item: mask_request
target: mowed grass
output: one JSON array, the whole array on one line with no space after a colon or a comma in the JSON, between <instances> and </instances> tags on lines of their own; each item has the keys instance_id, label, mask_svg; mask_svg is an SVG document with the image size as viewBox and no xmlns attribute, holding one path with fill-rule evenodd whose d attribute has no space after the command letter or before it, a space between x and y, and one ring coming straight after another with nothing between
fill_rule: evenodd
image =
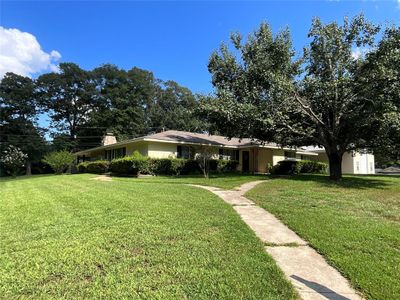
<instances>
[{"instance_id":1,"label":"mowed grass","mask_svg":"<svg viewBox=\"0 0 400 300\"><path fill-rule=\"evenodd\" d=\"M274 262L264 251L262 244L229 205L207 191L179 184L171 184L160 181L146 182L124 179L107 182L92 180L93 175L55 175L0 180L0 298L11 299L19 298L120 299L135 298L158 299L296 299L296 294Z\"/></svg>"},{"instance_id":2,"label":"mowed grass","mask_svg":"<svg viewBox=\"0 0 400 300\"><path fill-rule=\"evenodd\" d=\"M233 173L229 174L210 174L208 179L201 175L193 175L171 176L153 176L138 178L116 178L121 180L133 180L141 182L152 183L159 183L182 184L194 184L210 186L218 187L224 189L232 189L241 185L245 183L257 180L265 180L269 178L264 175L249 175L238 173Z\"/></svg>"},{"instance_id":3,"label":"mowed grass","mask_svg":"<svg viewBox=\"0 0 400 300\"><path fill-rule=\"evenodd\" d=\"M346 176L341 182L335 183L322 176L300 176L286 179L273 179L256 187L247 193L248 197L275 215L295 231L328 259L331 264L340 270L351 282L358 289L369 299L400 299L400 177L380 177L376 176L366 177Z\"/></svg>"}]
</instances>

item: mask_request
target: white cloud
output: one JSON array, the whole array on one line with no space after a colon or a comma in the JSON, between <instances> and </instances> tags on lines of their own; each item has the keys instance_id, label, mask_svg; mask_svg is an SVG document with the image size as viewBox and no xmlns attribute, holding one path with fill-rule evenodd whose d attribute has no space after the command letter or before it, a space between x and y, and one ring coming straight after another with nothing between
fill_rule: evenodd
<instances>
[{"instance_id":1,"label":"white cloud","mask_svg":"<svg viewBox=\"0 0 400 300\"><path fill-rule=\"evenodd\" d=\"M21 31L17 29L7 29L1 26L0 27L0 80L6 72L13 72L20 75L27 76L31 76L34 74L46 71L57 71L58 69L56 62L61 58L61 54L57 51L54 50L49 53L43 51L35 36L29 33Z\"/></svg>"}]
</instances>

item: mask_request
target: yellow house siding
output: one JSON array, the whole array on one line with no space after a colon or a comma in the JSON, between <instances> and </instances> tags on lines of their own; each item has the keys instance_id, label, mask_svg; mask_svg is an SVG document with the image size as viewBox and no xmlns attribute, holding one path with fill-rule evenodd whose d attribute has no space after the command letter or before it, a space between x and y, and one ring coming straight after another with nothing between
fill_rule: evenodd
<instances>
[{"instance_id":1,"label":"yellow house siding","mask_svg":"<svg viewBox=\"0 0 400 300\"><path fill-rule=\"evenodd\" d=\"M318 156L317 161L327 163L329 163L329 160L325 152L323 153L318 153Z\"/></svg>"},{"instance_id":2,"label":"yellow house siding","mask_svg":"<svg viewBox=\"0 0 400 300\"><path fill-rule=\"evenodd\" d=\"M284 150L280 149L274 149L272 150L273 152L273 158L272 162L273 160L273 165L275 165L280 161L284 160L285 158L284 154Z\"/></svg>"},{"instance_id":3,"label":"yellow house siding","mask_svg":"<svg viewBox=\"0 0 400 300\"><path fill-rule=\"evenodd\" d=\"M265 173L270 170L267 170L268 164L272 165L273 163L273 150L269 149L258 149L258 157L257 172Z\"/></svg>"},{"instance_id":4,"label":"yellow house siding","mask_svg":"<svg viewBox=\"0 0 400 300\"><path fill-rule=\"evenodd\" d=\"M140 152L143 156L147 156L148 154L148 144L144 142L140 143L134 143L126 145L126 155L129 156L133 154L136 151Z\"/></svg>"},{"instance_id":5,"label":"yellow house siding","mask_svg":"<svg viewBox=\"0 0 400 300\"><path fill-rule=\"evenodd\" d=\"M176 157L177 153L177 144L166 143L150 142L149 141L148 148L148 156L152 158L163 158Z\"/></svg>"}]
</instances>

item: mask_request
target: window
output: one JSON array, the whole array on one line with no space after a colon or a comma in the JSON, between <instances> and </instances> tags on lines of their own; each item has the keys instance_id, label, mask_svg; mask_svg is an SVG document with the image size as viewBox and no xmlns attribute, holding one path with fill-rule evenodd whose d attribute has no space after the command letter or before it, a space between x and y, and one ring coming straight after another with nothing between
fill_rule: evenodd
<instances>
[{"instance_id":1,"label":"window","mask_svg":"<svg viewBox=\"0 0 400 300\"><path fill-rule=\"evenodd\" d=\"M306 160L313 161L316 159L312 156L308 155L302 155L300 156L301 160Z\"/></svg>"},{"instance_id":2,"label":"window","mask_svg":"<svg viewBox=\"0 0 400 300\"><path fill-rule=\"evenodd\" d=\"M184 146L178 145L177 148L177 158L180 158L189 159L193 158L193 154L190 147L188 146Z\"/></svg>"},{"instance_id":3,"label":"window","mask_svg":"<svg viewBox=\"0 0 400 300\"><path fill-rule=\"evenodd\" d=\"M370 170L372 173L373 169L373 164L374 163L370 162Z\"/></svg>"},{"instance_id":4,"label":"window","mask_svg":"<svg viewBox=\"0 0 400 300\"><path fill-rule=\"evenodd\" d=\"M220 148L219 151L219 159L230 160L239 160L239 150L226 149Z\"/></svg>"},{"instance_id":5,"label":"window","mask_svg":"<svg viewBox=\"0 0 400 300\"><path fill-rule=\"evenodd\" d=\"M296 155L294 151L284 151L284 153L285 159L294 158L296 158Z\"/></svg>"},{"instance_id":6,"label":"window","mask_svg":"<svg viewBox=\"0 0 400 300\"><path fill-rule=\"evenodd\" d=\"M358 160L356 163L356 171L359 172L360 168L360 163Z\"/></svg>"},{"instance_id":7,"label":"window","mask_svg":"<svg viewBox=\"0 0 400 300\"><path fill-rule=\"evenodd\" d=\"M109 150L105 150L105 156L104 154L105 159L110 161L111 160L117 158L123 157L126 156L126 148L124 147L122 148L118 148Z\"/></svg>"}]
</instances>

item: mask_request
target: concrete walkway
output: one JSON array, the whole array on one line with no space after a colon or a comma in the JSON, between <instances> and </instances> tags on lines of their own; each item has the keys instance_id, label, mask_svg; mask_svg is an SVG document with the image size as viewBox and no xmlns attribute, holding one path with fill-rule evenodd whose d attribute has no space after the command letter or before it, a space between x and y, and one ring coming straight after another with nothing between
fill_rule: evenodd
<instances>
[{"instance_id":1,"label":"concrete walkway","mask_svg":"<svg viewBox=\"0 0 400 300\"><path fill-rule=\"evenodd\" d=\"M328 264L323 257L312 248L307 245L307 242L302 239L274 216L262 208L257 206L250 200L242 196L248 191L263 181L254 181L243 185L235 190L223 190L215 187L196 185L191 185L193 186L205 189L210 191L217 195L234 208L244 221L266 245L265 249L275 260L287 277L292 283L302 299L309 300L325 299L334 300L358 300L363 299L350 285L346 279L335 269Z\"/></svg>"}]
</instances>

